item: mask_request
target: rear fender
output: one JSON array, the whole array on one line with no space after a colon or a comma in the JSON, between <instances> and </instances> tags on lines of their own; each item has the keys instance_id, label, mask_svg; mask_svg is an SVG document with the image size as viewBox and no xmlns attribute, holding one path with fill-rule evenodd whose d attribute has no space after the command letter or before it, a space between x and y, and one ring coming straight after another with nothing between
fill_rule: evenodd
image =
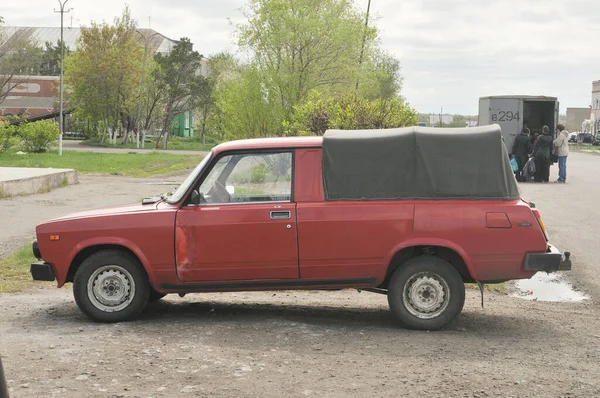
<instances>
[{"instance_id":1,"label":"rear fender","mask_svg":"<svg viewBox=\"0 0 600 398\"><path fill-rule=\"evenodd\" d=\"M452 250L461 256L471 277L475 280L478 280L477 272L472 260L465 250L454 242L443 239L429 238L424 238L420 239L414 239L401 242L388 253L385 262L386 266L385 273L389 267L394 256L403 249L420 246L430 246L443 247ZM384 273L378 280L382 280L386 277Z\"/></svg>"}]
</instances>

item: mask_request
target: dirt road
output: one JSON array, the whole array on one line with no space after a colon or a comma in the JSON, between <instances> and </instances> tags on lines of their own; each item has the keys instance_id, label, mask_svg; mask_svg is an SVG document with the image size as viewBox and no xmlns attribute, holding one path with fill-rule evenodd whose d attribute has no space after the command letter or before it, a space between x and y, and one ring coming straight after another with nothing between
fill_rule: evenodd
<instances>
[{"instance_id":1,"label":"dirt road","mask_svg":"<svg viewBox=\"0 0 600 398\"><path fill-rule=\"evenodd\" d=\"M600 251L595 242L595 199L600 193L598 170L600 157L574 153L569 159L568 184L522 184L523 196L535 202L549 227L553 243L573 252L575 282L594 299L579 303L554 303L525 301L515 297L486 292L485 309L481 309L477 292L469 290L464 312L448 329L440 332L416 332L399 328L390 317L385 296L356 291L239 293L174 296L148 306L139 321L114 325L91 324L77 309L69 289L43 289L16 295L0 295L0 348L12 397L66 396L81 397L181 397L194 396L217 397L345 397L349 396L484 397L583 397L600 396L600 308L596 302L600 292L597 261ZM144 185L148 181L116 177L84 177L80 185L33 197L11 199L12 210L5 210L7 201L0 201L0 220L24 234L30 234L35 223L71 208L99 207L107 197L114 204L165 190L163 186ZM1 247L14 238L2 228Z\"/></svg>"}]
</instances>

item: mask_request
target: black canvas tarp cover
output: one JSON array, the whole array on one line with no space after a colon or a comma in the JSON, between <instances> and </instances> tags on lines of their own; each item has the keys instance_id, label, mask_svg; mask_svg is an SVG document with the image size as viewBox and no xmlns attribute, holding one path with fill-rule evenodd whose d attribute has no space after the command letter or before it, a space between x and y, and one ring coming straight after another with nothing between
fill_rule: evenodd
<instances>
[{"instance_id":1,"label":"black canvas tarp cover","mask_svg":"<svg viewBox=\"0 0 600 398\"><path fill-rule=\"evenodd\" d=\"M323 136L323 178L326 200L382 200L405 199L518 199L520 195L499 125L495 125L467 128L436 128L416 127L374 130L328 130Z\"/></svg>"}]
</instances>

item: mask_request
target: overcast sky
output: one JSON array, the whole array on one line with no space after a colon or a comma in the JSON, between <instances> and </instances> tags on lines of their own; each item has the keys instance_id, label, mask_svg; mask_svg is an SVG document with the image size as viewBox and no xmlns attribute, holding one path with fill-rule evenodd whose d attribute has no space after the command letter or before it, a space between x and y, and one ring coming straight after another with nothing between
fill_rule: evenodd
<instances>
[{"instance_id":1,"label":"overcast sky","mask_svg":"<svg viewBox=\"0 0 600 398\"><path fill-rule=\"evenodd\" d=\"M372 0L372 16L381 33L382 45L401 60L404 79L403 95L420 112L439 112L442 106L445 113L476 114L479 96L516 94L558 96L563 114L567 107L588 107L591 101L591 81L600 79L600 30L597 19L600 14L600 1L589 0ZM150 15L152 28L171 38L190 37L199 53L208 55L225 50L235 52L231 24L244 21L240 8L246 4L246 0L128 0L128 4L140 27L148 27ZM52 11L59 5L57 0L6 1L0 3L0 14L10 26L60 26L60 16ZM88 25L91 20L112 22L114 17L120 15L125 3L121 0L69 0L66 8L74 8L71 14L66 14L65 26L69 26L73 16L73 26ZM366 11L367 0L355 0L356 5Z\"/></svg>"}]
</instances>

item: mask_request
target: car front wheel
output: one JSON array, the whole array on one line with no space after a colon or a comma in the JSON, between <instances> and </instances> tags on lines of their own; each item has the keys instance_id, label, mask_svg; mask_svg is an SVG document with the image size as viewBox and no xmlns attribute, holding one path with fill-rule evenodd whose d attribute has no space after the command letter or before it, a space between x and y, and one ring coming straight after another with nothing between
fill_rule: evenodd
<instances>
[{"instance_id":1,"label":"car front wheel","mask_svg":"<svg viewBox=\"0 0 600 398\"><path fill-rule=\"evenodd\" d=\"M83 261L75 275L73 288L75 300L81 311L93 320L101 322L117 322L129 320L138 315L144 308L148 301L150 293L150 287L145 273L142 266L137 259L126 253L116 250L108 250L95 253Z\"/></svg>"},{"instance_id":2,"label":"car front wheel","mask_svg":"<svg viewBox=\"0 0 600 398\"><path fill-rule=\"evenodd\" d=\"M437 330L449 324L463 309L465 298L465 287L461 276L451 264L440 258L432 256L420 256L411 259L394 271L388 286L388 302L393 313L400 322L409 328L423 330Z\"/></svg>"}]
</instances>

